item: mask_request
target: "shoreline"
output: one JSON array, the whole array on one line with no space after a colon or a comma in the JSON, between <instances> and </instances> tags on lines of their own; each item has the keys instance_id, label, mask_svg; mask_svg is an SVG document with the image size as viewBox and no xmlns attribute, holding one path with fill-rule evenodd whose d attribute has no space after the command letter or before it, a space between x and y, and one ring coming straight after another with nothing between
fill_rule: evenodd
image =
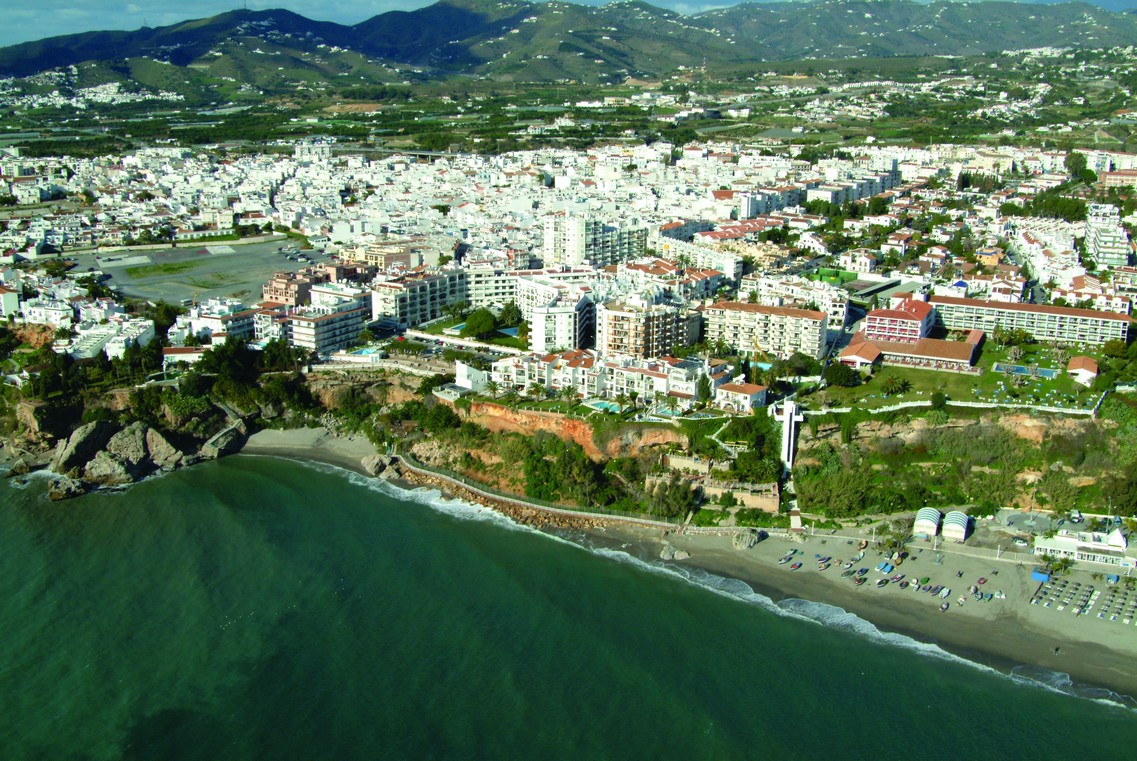
<instances>
[{"instance_id":1,"label":"shoreline","mask_svg":"<svg viewBox=\"0 0 1137 761\"><path fill-rule=\"evenodd\" d=\"M397 478L383 477L405 491L423 487L439 490L446 497L471 502L501 513L519 523L550 532L577 530L600 544L621 548L643 561L657 561L666 544L690 555L670 563L742 582L778 605L792 599L838 607L884 632L935 646L952 655L1012 676L1020 668L1041 669L1044 675L1068 674L1078 689L1075 693L1089 697L1110 697L1092 693L1110 691L1131 706L1137 703L1137 625L1080 616L1028 604L1038 582L1030 581L1030 566L1006 564L992 577L990 561L945 553L941 566L934 563L932 550L913 546L911 560L893 572L927 577L953 588L950 611L939 612L940 599L892 586L877 590L872 582L858 588L841 577L838 565L819 573L813 555L829 555L845 561L856 551L843 540L828 541L819 536L799 541L773 535L747 551L732 548L732 534L678 534L673 526L666 530L600 514L585 517L559 514L487 497L439 479L422 476L400 466ZM332 465L372 478L365 460L376 455L375 447L364 437L337 437L320 428L282 430L268 429L251 435L239 453L298 459ZM989 577L985 591L1006 590L1006 600L954 602L980 576ZM804 566L796 572L776 562L790 548L798 548ZM872 568L881 560L871 550L857 565ZM1090 572L1078 570L1069 578L1089 583ZM874 583L880 576L871 570L867 578Z\"/></svg>"}]
</instances>

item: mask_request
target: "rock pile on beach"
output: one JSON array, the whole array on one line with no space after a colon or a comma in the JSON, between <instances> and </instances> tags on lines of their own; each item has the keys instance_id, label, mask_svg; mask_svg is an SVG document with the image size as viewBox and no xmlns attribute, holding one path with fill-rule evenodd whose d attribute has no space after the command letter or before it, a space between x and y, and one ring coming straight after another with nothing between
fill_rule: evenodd
<instances>
[{"instance_id":1,"label":"rock pile on beach","mask_svg":"<svg viewBox=\"0 0 1137 761\"><path fill-rule=\"evenodd\" d=\"M169 471L208 458L208 454L201 452L187 454L174 445L158 430L140 421L122 427L107 421L96 421L79 427L67 438L58 443L47 468L58 475L49 488L49 497L55 501L80 495L92 488L121 486L135 482L157 471ZM229 448L225 443L210 442L213 457L225 453Z\"/></svg>"}]
</instances>

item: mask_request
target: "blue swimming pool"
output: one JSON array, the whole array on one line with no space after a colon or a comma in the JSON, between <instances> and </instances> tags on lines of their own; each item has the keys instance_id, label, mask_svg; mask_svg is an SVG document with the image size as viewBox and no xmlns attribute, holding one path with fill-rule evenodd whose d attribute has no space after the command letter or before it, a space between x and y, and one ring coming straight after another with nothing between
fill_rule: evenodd
<instances>
[{"instance_id":1,"label":"blue swimming pool","mask_svg":"<svg viewBox=\"0 0 1137 761\"><path fill-rule=\"evenodd\" d=\"M586 406L599 411L618 413L622 410L621 406L613 402L602 400L592 400L585 403Z\"/></svg>"},{"instance_id":2,"label":"blue swimming pool","mask_svg":"<svg viewBox=\"0 0 1137 761\"><path fill-rule=\"evenodd\" d=\"M1059 370L1050 368L1035 368L1019 365L1008 365L998 362L993 365L994 372L1002 372L1006 374L1029 376L1033 375L1050 380L1055 378L1059 375Z\"/></svg>"}]
</instances>

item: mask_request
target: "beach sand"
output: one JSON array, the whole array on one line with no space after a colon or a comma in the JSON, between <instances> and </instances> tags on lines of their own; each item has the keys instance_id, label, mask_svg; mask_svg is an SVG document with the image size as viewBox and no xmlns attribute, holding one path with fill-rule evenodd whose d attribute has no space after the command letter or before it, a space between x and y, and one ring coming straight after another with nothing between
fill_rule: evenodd
<instances>
[{"instance_id":1,"label":"beach sand","mask_svg":"<svg viewBox=\"0 0 1137 761\"><path fill-rule=\"evenodd\" d=\"M362 463L365 457L376 454L376 447L363 435L335 436L323 428L302 428L297 429L265 429L250 435L241 451L242 454L265 455L309 460L341 467L367 476L367 472Z\"/></svg>"},{"instance_id":2,"label":"beach sand","mask_svg":"<svg viewBox=\"0 0 1137 761\"><path fill-rule=\"evenodd\" d=\"M1040 583L1031 580L1031 566L985 560L944 552L942 564L936 564L933 549L910 548L911 557L889 575L931 579L930 583L951 587L950 610L941 612L942 599L891 584L880 590L874 585L883 576L873 569L885 558L869 548L854 568L868 568L867 582L859 588L840 576L842 569L838 563L821 573L814 555L849 561L858 549L841 538L810 537L801 543L773 536L748 550L733 549L730 536L704 534L659 536L659 532L612 526L596 534L609 544L616 537L637 547L636 556L658 558L663 541L690 554L690 558L671 562L742 581L776 602L797 598L836 606L874 624L880 630L903 634L973 661L1006 672L1017 666L1031 666L1067 674L1080 686L1106 687L1119 695L1137 697L1137 618L1130 624L1096 618L1096 611L1076 617L1069 606L1063 611L1029 603ZM988 579L980 591L1004 591L1007 599L977 602L966 591L982 577ZM1087 570L1073 571L1068 578L1108 594L1106 582L1093 580ZM791 548L798 548L802 567L795 572L777 562ZM961 595L969 598L960 606L956 601Z\"/></svg>"}]
</instances>

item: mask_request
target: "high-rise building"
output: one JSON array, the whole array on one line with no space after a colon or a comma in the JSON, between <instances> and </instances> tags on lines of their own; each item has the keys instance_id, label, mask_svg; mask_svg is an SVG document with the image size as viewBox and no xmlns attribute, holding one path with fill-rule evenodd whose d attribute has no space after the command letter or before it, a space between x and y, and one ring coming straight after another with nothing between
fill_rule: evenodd
<instances>
[{"instance_id":1,"label":"high-rise building","mask_svg":"<svg viewBox=\"0 0 1137 761\"><path fill-rule=\"evenodd\" d=\"M646 250L647 227L622 228L606 225L595 219L571 216L553 216L545 220L543 243L543 256L546 267L553 264L576 266L586 263L598 267L607 266L643 256Z\"/></svg>"}]
</instances>

